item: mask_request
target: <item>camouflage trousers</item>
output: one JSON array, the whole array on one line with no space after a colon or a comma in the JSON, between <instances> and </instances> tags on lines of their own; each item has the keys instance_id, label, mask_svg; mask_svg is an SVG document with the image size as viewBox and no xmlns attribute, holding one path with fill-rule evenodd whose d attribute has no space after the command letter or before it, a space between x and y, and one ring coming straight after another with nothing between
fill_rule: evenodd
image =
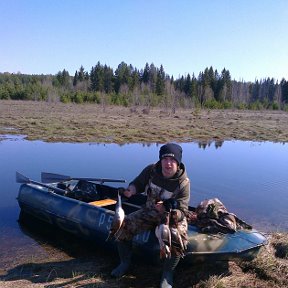
<instances>
[{"instance_id":1,"label":"camouflage trousers","mask_svg":"<svg viewBox=\"0 0 288 288\"><path fill-rule=\"evenodd\" d=\"M126 216L125 217L123 223L120 229L117 233L116 238L121 241L124 240L131 240L135 235L148 230L153 230L158 225L159 225L162 218L162 215L155 209L149 209L145 207L142 208Z\"/></svg>"},{"instance_id":2,"label":"camouflage trousers","mask_svg":"<svg viewBox=\"0 0 288 288\"><path fill-rule=\"evenodd\" d=\"M136 235L142 232L150 230L154 232L156 227L156 226L160 224L163 217L163 214L154 209L144 207L128 215L126 215L122 225L120 229L115 236L117 240L122 241L127 241L131 240ZM188 226L186 218L179 222L177 227L182 239L184 246L188 245L187 244L187 228Z\"/></svg>"}]
</instances>

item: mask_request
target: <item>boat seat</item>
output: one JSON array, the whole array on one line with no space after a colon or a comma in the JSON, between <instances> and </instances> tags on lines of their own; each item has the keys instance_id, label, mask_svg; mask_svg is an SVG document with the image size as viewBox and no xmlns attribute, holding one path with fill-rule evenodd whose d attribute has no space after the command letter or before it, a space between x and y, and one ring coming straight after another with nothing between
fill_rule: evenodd
<instances>
[{"instance_id":1,"label":"boat seat","mask_svg":"<svg viewBox=\"0 0 288 288\"><path fill-rule=\"evenodd\" d=\"M100 207L102 207L110 205L116 204L117 201L112 199L108 199L110 198L107 199L99 200L91 202L89 202L89 204Z\"/></svg>"}]
</instances>

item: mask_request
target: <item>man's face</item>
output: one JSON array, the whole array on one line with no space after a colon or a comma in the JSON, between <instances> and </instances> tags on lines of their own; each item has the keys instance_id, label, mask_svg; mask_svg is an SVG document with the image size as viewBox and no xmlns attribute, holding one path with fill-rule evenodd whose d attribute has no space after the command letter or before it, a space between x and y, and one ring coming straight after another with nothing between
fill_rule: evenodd
<instances>
[{"instance_id":1,"label":"man's face","mask_svg":"<svg viewBox=\"0 0 288 288\"><path fill-rule=\"evenodd\" d=\"M178 164L176 160L172 157L165 157L161 159L162 173L165 178L169 178L173 177L176 173L178 168Z\"/></svg>"}]
</instances>

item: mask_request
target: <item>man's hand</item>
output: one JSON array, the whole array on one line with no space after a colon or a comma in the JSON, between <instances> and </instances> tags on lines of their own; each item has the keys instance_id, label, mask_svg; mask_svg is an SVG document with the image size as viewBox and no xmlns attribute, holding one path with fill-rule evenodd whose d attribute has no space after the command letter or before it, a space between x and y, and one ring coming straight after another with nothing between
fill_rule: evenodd
<instances>
[{"instance_id":1,"label":"man's hand","mask_svg":"<svg viewBox=\"0 0 288 288\"><path fill-rule=\"evenodd\" d=\"M155 204L155 208L158 212L163 213L166 211L162 201L160 201Z\"/></svg>"},{"instance_id":2,"label":"man's hand","mask_svg":"<svg viewBox=\"0 0 288 288\"><path fill-rule=\"evenodd\" d=\"M125 197L129 198L134 195L136 194L136 189L134 185L129 185L129 187L125 189L122 193Z\"/></svg>"},{"instance_id":3,"label":"man's hand","mask_svg":"<svg viewBox=\"0 0 288 288\"><path fill-rule=\"evenodd\" d=\"M123 191L123 195L128 198L130 198L133 194L131 190L127 189Z\"/></svg>"}]
</instances>

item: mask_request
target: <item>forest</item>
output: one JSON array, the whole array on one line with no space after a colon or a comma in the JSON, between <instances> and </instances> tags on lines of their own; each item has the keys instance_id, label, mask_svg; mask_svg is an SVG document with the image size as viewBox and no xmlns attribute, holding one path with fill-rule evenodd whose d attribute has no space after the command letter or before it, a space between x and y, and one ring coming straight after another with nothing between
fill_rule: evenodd
<instances>
[{"instance_id":1,"label":"forest","mask_svg":"<svg viewBox=\"0 0 288 288\"><path fill-rule=\"evenodd\" d=\"M152 107L160 107L175 112L177 108L240 109L249 109L256 110L267 109L288 111L288 82L283 78L280 83L270 78L248 82L232 80L229 70L224 69L220 72L210 67L199 73L197 77L193 74L181 75L177 79L165 73L163 66L157 67L153 64L146 63L145 68L139 69L122 61L114 72L112 68L99 62L87 72L82 65L72 76L65 69L54 75L30 75L18 73L0 73L0 99L27 100L54 102L60 101L64 103L95 103L105 105L120 105L133 108L137 106Z\"/></svg>"}]
</instances>

